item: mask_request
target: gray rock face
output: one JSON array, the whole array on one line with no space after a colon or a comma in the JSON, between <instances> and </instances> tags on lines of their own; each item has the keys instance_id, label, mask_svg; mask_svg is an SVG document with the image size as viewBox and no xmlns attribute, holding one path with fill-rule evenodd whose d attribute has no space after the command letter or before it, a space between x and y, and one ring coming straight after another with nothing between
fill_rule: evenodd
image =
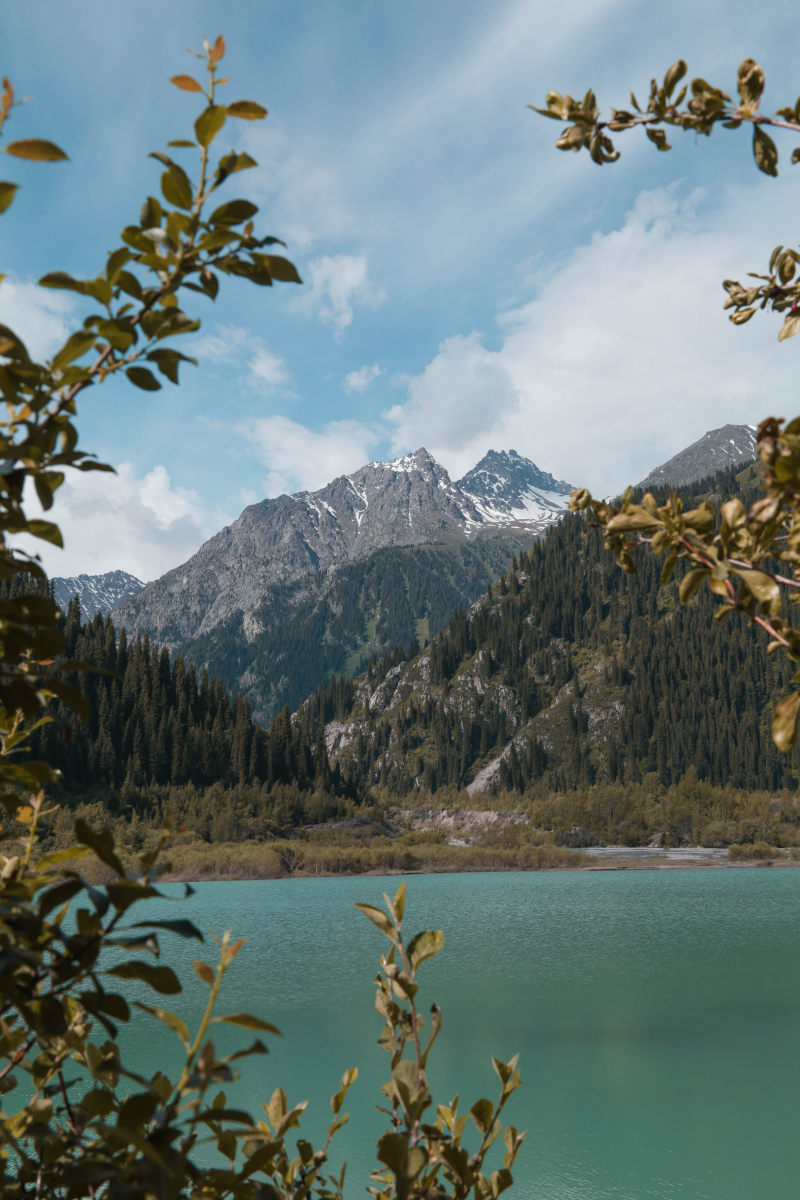
<instances>
[{"instance_id":1,"label":"gray rock face","mask_svg":"<svg viewBox=\"0 0 800 1200\"><path fill-rule=\"evenodd\" d=\"M73 597L77 595L80 603L82 612L87 619L94 617L98 611L106 615L115 610L124 600L140 591L145 585L137 578L121 570L116 570L100 575L83 574L72 577L56 577L52 580L55 601L64 612Z\"/></svg>"},{"instance_id":2,"label":"gray rock face","mask_svg":"<svg viewBox=\"0 0 800 1200\"><path fill-rule=\"evenodd\" d=\"M535 532L560 516L566 505L566 493L553 492L551 500L531 498L534 479L567 489L517 454L489 454L468 478L474 494L455 482L424 448L389 463L369 463L349 476L341 476L318 491L284 495L247 507L237 520L206 542L187 563L171 571L120 606L118 618L131 631L147 631L169 645L203 635L238 612L245 620L275 583L288 583L367 556L381 547L419 545L454 537L465 538L512 523Z\"/></svg>"},{"instance_id":3,"label":"gray rock face","mask_svg":"<svg viewBox=\"0 0 800 1200\"><path fill-rule=\"evenodd\" d=\"M706 432L701 438L652 471L638 486L645 488L664 486L680 487L694 483L706 476L731 466L748 463L756 459L756 427L751 425L736 425L728 424L718 429Z\"/></svg>"}]
</instances>

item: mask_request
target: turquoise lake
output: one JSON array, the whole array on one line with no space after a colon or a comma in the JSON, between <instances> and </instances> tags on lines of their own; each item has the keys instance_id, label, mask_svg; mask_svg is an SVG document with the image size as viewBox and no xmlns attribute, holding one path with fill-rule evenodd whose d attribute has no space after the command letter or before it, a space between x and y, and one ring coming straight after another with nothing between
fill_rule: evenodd
<instances>
[{"instance_id":1,"label":"turquoise lake","mask_svg":"<svg viewBox=\"0 0 800 1200\"><path fill-rule=\"evenodd\" d=\"M435 1000L443 1006L444 1028L429 1065L434 1097L447 1102L456 1091L467 1105L497 1089L489 1058L520 1054L523 1085L506 1109L507 1119L528 1132L510 1196L551 1200L689 1200L795 1200L800 1193L796 1153L800 1089L800 872L786 869L513 873L416 876L409 878L405 929L443 928L446 949L421 970L421 1009ZM348 1161L348 1196L364 1196L382 1118L374 1111L389 1059L375 1044L382 1024L374 1009L374 977L385 940L353 906L357 899L378 905L383 889L393 894L401 880L372 877L205 883L186 902L157 905L165 916L190 916L204 932L230 929L249 940L228 978L220 1011L249 1010L277 1024L286 1036L269 1040L270 1055L251 1062L230 1096L255 1113L279 1084L293 1101L310 1100L303 1132L317 1139L330 1118L328 1101L346 1067L357 1064L361 1073L346 1106L354 1122L340 1134L330 1162ZM213 958L213 949L164 935L163 956L185 980L185 994L162 1002L194 1020L208 992L190 970L192 957ZM173 1037L143 1015L123 1038L132 1066L151 1071L166 1064ZM247 1035L224 1031L226 1048Z\"/></svg>"}]
</instances>

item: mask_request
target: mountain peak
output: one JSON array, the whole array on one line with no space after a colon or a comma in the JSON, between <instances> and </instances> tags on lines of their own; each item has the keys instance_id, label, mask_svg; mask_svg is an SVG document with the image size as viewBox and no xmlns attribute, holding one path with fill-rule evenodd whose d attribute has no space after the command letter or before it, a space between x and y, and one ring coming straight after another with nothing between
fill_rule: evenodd
<instances>
[{"instance_id":1,"label":"mountain peak","mask_svg":"<svg viewBox=\"0 0 800 1200\"><path fill-rule=\"evenodd\" d=\"M458 485L477 507L484 521L496 524L528 524L539 521L550 521L566 509L572 486L541 470L530 460L511 449L499 451L491 449L470 472L458 481Z\"/></svg>"},{"instance_id":2,"label":"mountain peak","mask_svg":"<svg viewBox=\"0 0 800 1200\"><path fill-rule=\"evenodd\" d=\"M105 615L109 614L128 598L135 595L145 587L144 582L123 570L115 570L99 575L82 574L70 577L54 577L52 581L54 600L65 613L72 598L77 596L85 619L89 620L99 612Z\"/></svg>"},{"instance_id":3,"label":"mountain peak","mask_svg":"<svg viewBox=\"0 0 800 1200\"><path fill-rule=\"evenodd\" d=\"M699 439L650 472L637 486L646 488L661 486L681 487L692 484L706 476L731 466L744 465L756 459L756 426L727 424L719 428L708 431Z\"/></svg>"},{"instance_id":4,"label":"mountain peak","mask_svg":"<svg viewBox=\"0 0 800 1200\"><path fill-rule=\"evenodd\" d=\"M370 467L391 469L397 472L405 472L435 469L442 471L443 469L424 446L415 451L401 456L392 460L369 463Z\"/></svg>"},{"instance_id":5,"label":"mountain peak","mask_svg":"<svg viewBox=\"0 0 800 1200\"><path fill-rule=\"evenodd\" d=\"M203 545L190 561L153 583L125 607L124 618L130 629L146 629L164 640L166 629L173 640L204 635L231 618L244 622L244 629L256 629L256 612L271 592L305 577L311 579L384 548L467 540L505 528L535 537L566 510L568 487L513 451L491 452L458 484L424 447L387 462L372 462L347 475L341 475L321 489L265 500L246 509L233 523Z\"/></svg>"}]
</instances>

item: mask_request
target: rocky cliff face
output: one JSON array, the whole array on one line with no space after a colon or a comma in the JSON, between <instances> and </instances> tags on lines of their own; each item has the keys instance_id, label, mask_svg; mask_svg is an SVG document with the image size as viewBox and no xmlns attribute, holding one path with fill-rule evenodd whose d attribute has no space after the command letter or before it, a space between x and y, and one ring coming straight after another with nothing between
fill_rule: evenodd
<instances>
[{"instance_id":1,"label":"rocky cliff face","mask_svg":"<svg viewBox=\"0 0 800 1200\"><path fill-rule=\"evenodd\" d=\"M751 425L736 425L728 424L718 429L706 432L701 438L650 472L638 486L644 488L651 488L661 486L680 487L694 483L707 476L732 466L749 463L756 458L756 427Z\"/></svg>"},{"instance_id":2,"label":"rocky cliff face","mask_svg":"<svg viewBox=\"0 0 800 1200\"><path fill-rule=\"evenodd\" d=\"M191 560L149 585L119 608L119 619L130 631L145 630L171 646L203 635L240 612L245 623L274 585L285 585L370 555L382 547L436 543L451 537L466 539L511 524L535 534L565 511L569 489L515 453L490 454L462 481L456 484L424 448L389 463L370 463L351 475L339 477L319 491L285 495L248 507L234 523L210 539Z\"/></svg>"}]
</instances>

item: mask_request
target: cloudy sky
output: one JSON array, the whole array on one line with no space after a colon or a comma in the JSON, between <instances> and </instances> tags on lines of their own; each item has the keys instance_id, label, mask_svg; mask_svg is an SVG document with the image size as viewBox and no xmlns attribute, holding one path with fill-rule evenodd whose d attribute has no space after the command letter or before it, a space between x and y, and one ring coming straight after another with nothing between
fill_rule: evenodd
<instances>
[{"instance_id":1,"label":"cloudy sky","mask_svg":"<svg viewBox=\"0 0 800 1200\"><path fill-rule=\"evenodd\" d=\"M788 164L793 141L781 141L781 176L775 181L755 172L746 135L718 131L709 142L676 135L670 155L631 134L619 140L621 162L602 168L552 148L560 127L528 111L550 88L579 94L592 85L604 107L626 105L631 87L641 96L675 59L732 92L739 60L752 54L767 70L766 110L795 101L794 5L778 0L759 10L742 0L681 0L657 7L651 0L576 0L568 6L537 0L260 0L111 3L107 0L28 0L0 8L3 69L29 103L15 112L9 137L46 136L64 146L70 162L39 167L8 158L6 174L24 185L3 223L0 313L42 355L53 351L85 312L68 294L36 288L37 277L55 268L91 278L148 192L157 193L161 167L147 153L191 132L197 99L169 85L169 76L196 68L186 49L225 32L229 99L257 99L271 112L265 123L228 122L217 144L249 151L260 163L227 186L259 203L258 230L284 238L305 283L262 289L231 279L214 304L200 297L190 307L204 325L179 347L200 359L177 387L150 394L116 381L82 394L79 418L82 444L117 467L117 477L81 476L59 494L67 550L45 556L53 574L123 568L150 580L181 561L250 502L285 491L316 487L363 464L426 446L457 479L490 448L514 448L557 476L604 493L618 490L712 427L796 412L799 343L778 344L776 320L764 317L736 330L722 311L721 279L764 268L775 243L796 244L800 179Z\"/></svg>"}]
</instances>

